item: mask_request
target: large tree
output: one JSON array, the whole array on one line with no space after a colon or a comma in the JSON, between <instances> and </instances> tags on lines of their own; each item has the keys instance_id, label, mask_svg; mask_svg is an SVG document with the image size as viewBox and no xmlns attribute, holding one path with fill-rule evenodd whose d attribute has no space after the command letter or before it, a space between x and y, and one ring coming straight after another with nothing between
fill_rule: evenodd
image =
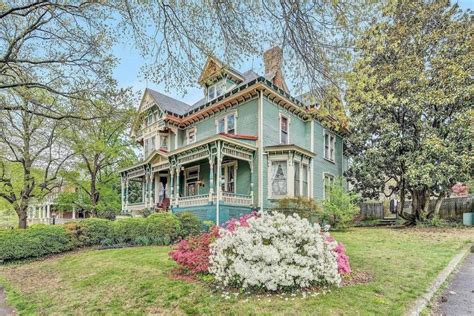
<instances>
[{"instance_id":1,"label":"large tree","mask_svg":"<svg viewBox=\"0 0 474 316\"><path fill-rule=\"evenodd\" d=\"M64 163L71 155L70 151L61 138L66 126L63 121L51 119L33 114L37 109L38 105L31 102L31 89L20 94L16 93L8 97L9 103L19 107L15 111L0 111L0 142L2 150L0 154L0 198L9 203L18 215L20 228L27 228L27 211L32 199L40 199L54 188L61 185L60 171ZM36 99L44 99L52 97L43 95L42 91L37 91Z\"/></svg>"},{"instance_id":2,"label":"large tree","mask_svg":"<svg viewBox=\"0 0 474 316\"><path fill-rule=\"evenodd\" d=\"M111 113L106 117L98 118L94 120L73 120L69 129L66 133L69 143L76 156L72 163L76 170L68 177L68 181L79 189L78 193L84 195L77 202L79 207L87 209L93 216L97 216L99 212L108 211L112 209L121 210L116 204L120 205L120 179L117 169L135 162L134 145L128 136L134 111L127 93L122 91L117 97L109 98L109 101L95 101L103 108L104 112Z\"/></svg>"},{"instance_id":3,"label":"large tree","mask_svg":"<svg viewBox=\"0 0 474 316\"><path fill-rule=\"evenodd\" d=\"M348 175L357 189L366 197L377 198L388 186L391 192L398 194L401 200L399 213L411 223L433 216L433 209L429 209L429 198L434 197L443 197L456 182L466 181L473 176L472 120L474 57L474 25L471 12L462 12L457 5L450 5L448 0L427 1L417 0L413 1L390 1L383 9L381 18L369 28L357 43L358 60L348 80L347 100L351 111L352 134L349 146L354 155ZM403 203L407 197L412 201L412 215L403 214Z\"/></svg>"}]
</instances>

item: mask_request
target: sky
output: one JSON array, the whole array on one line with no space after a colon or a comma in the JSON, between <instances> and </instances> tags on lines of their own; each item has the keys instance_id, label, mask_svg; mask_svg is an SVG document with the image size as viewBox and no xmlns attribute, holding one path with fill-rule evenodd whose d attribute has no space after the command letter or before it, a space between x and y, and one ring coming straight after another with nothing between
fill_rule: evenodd
<instances>
[{"instance_id":1,"label":"sky","mask_svg":"<svg viewBox=\"0 0 474 316\"><path fill-rule=\"evenodd\" d=\"M203 90L199 87L197 83L192 87L187 87L187 92L185 96L177 90L172 88L166 88L163 84L159 84L152 82L147 82L140 73L140 68L145 65L146 61L141 56L138 50L134 49L132 46L125 43L118 43L113 50L113 54L120 60L113 74L115 79L117 80L120 87L132 87L133 91L142 93L146 87L153 89L189 104L192 104L203 97ZM243 72L247 70L252 69L259 74L263 74L263 69L262 56L256 56L241 65L231 65ZM455 0L463 10L469 9L474 10L474 0ZM204 64L206 56L203 56L202 64Z\"/></svg>"}]
</instances>

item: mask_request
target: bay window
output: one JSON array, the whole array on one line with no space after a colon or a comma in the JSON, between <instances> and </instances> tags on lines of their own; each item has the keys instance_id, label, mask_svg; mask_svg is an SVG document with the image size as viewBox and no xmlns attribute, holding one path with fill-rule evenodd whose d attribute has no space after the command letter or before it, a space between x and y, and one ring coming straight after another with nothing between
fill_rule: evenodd
<instances>
[{"instance_id":1,"label":"bay window","mask_svg":"<svg viewBox=\"0 0 474 316\"><path fill-rule=\"evenodd\" d=\"M296 197L300 196L300 163L298 162L294 162L294 196Z\"/></svg>"},{"instance_id":2,"label":"bay window","mask_svg":"<svg viewBox=\"0 0 474 316\"><path fill-rule=\"evenodd\" d=\"M287 187L287 161L272 161L271 168L271 192L273 197L286 196L288 192Z\"/></svg>"}]
</instances>

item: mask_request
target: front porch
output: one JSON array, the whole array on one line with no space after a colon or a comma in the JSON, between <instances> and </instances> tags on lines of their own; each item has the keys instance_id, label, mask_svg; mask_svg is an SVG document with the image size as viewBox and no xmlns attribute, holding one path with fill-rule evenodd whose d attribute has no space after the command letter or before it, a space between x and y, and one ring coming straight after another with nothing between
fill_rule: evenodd
<instances>
[{"instance_id":1,"label":"front porch","mask_svg":"<svg viewBox=\"0 0 474 316\"><path fill-rule=\"evenodd\" d=\"M137 215L144 210L152 211L163 210L170 210L174 213L188 211L193 213L203 220L211 220L217 224L221 224L231 218L250 212L255 207L254 184L254 153L256 148L250 144L246 143L220 135L216 135L206 140L186 146L176 151L166 154L158 153L156 159L122 172L122 208L125 213Z\"/></svg>"}]
</instances>

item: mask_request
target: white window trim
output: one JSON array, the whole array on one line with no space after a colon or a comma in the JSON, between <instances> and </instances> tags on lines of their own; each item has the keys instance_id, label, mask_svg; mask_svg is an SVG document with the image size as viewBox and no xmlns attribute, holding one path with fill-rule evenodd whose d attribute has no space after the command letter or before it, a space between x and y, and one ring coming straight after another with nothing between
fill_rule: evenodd
<instances>
[{"instance_id":1,"label":"white window trim","mask_svg":"<svg viewBox=\"0 0 474 316\"><path fill-rule=\"evenodd\" d=\"M208 101L211 101L223 95L228 91L227 87L227 83L225 78L220 80L219 80L212 85L208 87L207 88L207 96L206 96ZM222 85L223 91L221 95L217 96L216 94L218 85ZM212 87L214 91L214 97L212 98L209 97L209 91Z\"/></svg>"},{"instance_id":2,"label":"white window trim","mask_svg":"<svg viewBox=\"0 0 474 316\"><path fill-rule=\"evenodd\" d=\"M322 178L323 184L323 200L327 199L326 198L326 192L325 187L326 189L325 185L326 186L325 182L326 176L328 176L332 177L333 180L331 181L335 181L336 178L335 175L329 172L323 172Z\"/></svg>"},{"instance_id":3,"label":"white window trim","mask_svg":"<svg viewBox=\"0 0 474 316\"><path fill-rule=\"evenodd\" d=\"M216 134L219 134L219 121L222 119L224 119L224 133L228 133L228 123L227 117L233 115L234 115L234 134L238 134L237 126L238 116L238 112L236 111L232 111L216 117L215 122L216 130Z\"/></svg>"},{"instance_id":4,"label":"white window trim","mask_svg":"<svg viewBox=\"0 0 474 316\"><path fill-rule=\"evenodd\" d=\"M196 171L197 169L197 174L196 185L200 180L200 167L199 165L197 166L192 166L184 169L184 190L185 196L188 196L187 191L187 181L189 177L189 173L192 171ZM197 185L197 194L195 195L199 195L199 185Z\"/></svg>"},{"instance_id":5,"label":"white window trim","mask_svg":"<svg viewBox=\"0 0 474 316\"><path fill-rule=\"evenodd\" d=\"M160 133L159 136L159 149L165 149L169 151L170 149L170 137L171 135L167 133ZM162 137L167 137L166 146L167 147L162 147Z\"/></svg>"},{"instance_id":6,"label":"white window trim","mask_svg":"<svg viewBox=\"0 0 474 316\"><path fill-rule=\"evenodd\" d=\"M193 127L186 130L186 144L188 145L196 142L197 140L197 127ZM190 140L189 135L191 131L194 131L194 141L190 142Z\"/></svg>"},{"instance_id":7,"label":"white window trim","mask_svg":"<svg viewBox=\"0 0 474 316\"><path fill-rule=\"evenodd\" d=\"M280 112L279 115L279 123L278 127L279 137L279 142L280 144L284 144L283 142L282 141L282 133L281 126L282 118L285 118L287 121L287 141L285 144L289 144L290 144L290 125L291 121L289 116L284 114Z\"/></svg>"},{"instance_id":8,"label":"white window trim","mask_svg":"<svg viewBox=\"0 0 474 316\"><path fill-rule=\"evenodd\" d=\"M306 162L301 159L294 159L293 164L293 172L295 167L294 164L297 163L299 164L299 197L306 197L309 198L310 196L310 192L311 188L310 186L311 172L310 163ZM307 190L307 195L304 195L303 192L304 183L303 178L303 167L306 167L307 172L307 176L306 181L308 187ZM294 197L298 197L294 194L295 192L295 188L296 180L297 179L293 178L293 191L292 196Z\"/></svg>"},{"instance_id":9,"label":"white window trim","mask_svg":"<svg viewBox=\"0 0 474 316\"><path fill-rule=\"evenodd\" d=\"M221 169L222 167L224 169L224 173L221 172L221 176L224 180L224 185L226 188L228 183L227 179L228 180L226 175L228 174L228 169L229 167L233 167L234 169L234 192L222 191L223 192L236 194L237 192L237 177L238 165L237 160L233 160L235 161L228 162L221 165ZM223 184L219 182L219 185Z\"/></svg>"},{"instance_id":10,"label":"white window trim","mask_svg":"<svg viewBox=\"0 0 474 316\"><path fill-rule=\"evenodd\" d=\"M335 163L336 149L336 138L335 134L331 133L326 130L324 130L323 139L323 158L326 160L332 162L330 163ZM328 137L330 140L332 136L333 139L332 143L328 148L329 152L328 154L332 153L331 152L331 145L333 149L333 156L328 158L327 156L326 158L326 149L325 151L326 145L326 135L328 135Z\"/></svg>"},{"instance_id":11,"label":"white window trim","mask_svg":"<svg viewBox=\"0 0 474 316\"><path fill-rule=\"evenodd\" d=\"M268 197L271 199L280 199L284 198L289 197L291 191L291 196L294 193L290 190L293 190L293 186L289 183L294 180L292 175L290 180L290 172L294 172L293 171L292 165L290 169L289 157L290 156L286 154L284 155L275 155L270 157L269 155L268 159L267 170L267 181ZM286 195L273 195L272 188L272 163L276 161L286 161L287 167L287 173L286 177L287 185L287 191Z\"/></svg>"}]
</instances>

